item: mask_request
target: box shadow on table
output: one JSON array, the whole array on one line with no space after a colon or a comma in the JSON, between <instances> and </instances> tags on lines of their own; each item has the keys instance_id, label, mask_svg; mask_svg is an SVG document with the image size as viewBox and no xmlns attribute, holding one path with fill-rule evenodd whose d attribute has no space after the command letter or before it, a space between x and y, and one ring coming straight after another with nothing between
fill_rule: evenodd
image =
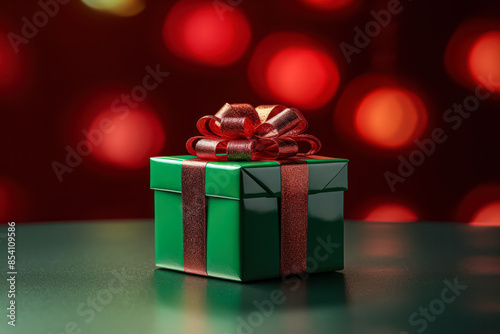
<instances>
[{"instance_id":1,"label":"box shadow on table","mask_svg":"<svg viewBox=\"0 0 500 334\"><path fill-rule=\"evenodd\" d=\"M154 274L154 283L157 302L166 308L203 308L218 313L248 313L260 308L272 308L287 310L298 308L307 308L340 306L346 304L346 296L344 275L338 272L314 274L305 277L295 276L282 279L274 279L264 280L247 283L241 283L186 274L169 270L157 269Z\"/></svg>"}]
</instances>

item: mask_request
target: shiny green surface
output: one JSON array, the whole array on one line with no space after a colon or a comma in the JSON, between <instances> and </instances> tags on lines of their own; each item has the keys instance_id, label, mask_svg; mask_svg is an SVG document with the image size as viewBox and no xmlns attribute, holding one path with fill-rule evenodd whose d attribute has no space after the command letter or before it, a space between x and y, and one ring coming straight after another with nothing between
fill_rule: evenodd
<instances>
[{"instance_id":1,"label":"shiny green surface","mask_svg":"<svg viewBox=\"0 0 500 334\"><path fill-rule=\"evenodd\" d=\"M242 272L244 280L251 280L279 276L280 260L280 255L279 242L276 242L280 237L278 198L249 198L242 200L241 204L244 215L242 218L243 227L242 234L243 245L242 246L242 261L245 265Z\"/></svg>"},{"instance_id":2,"label":"shiny green surface","mask_svg":"<svg viewBox=\"0 0 500 334\"><path fill-rule=\"evenodd\" d=\"M446 285L443 281L457 279L466 289L428 324L423 333L497 333L500 326L500 228L478 227L441 223L357 223L347 221L345 225L345 268L342 272L311 275L306 279L283 282L277 279L244 284L189 275L167 270L154 270L154 227L152 221L110 222L17 225L17 327L7 326L5 314L1 316L0 333L41 334L60 333L74 325L82 333L162 334L167 333L237 333L241 322L257 324L244 333L417 333L419 327L410 325L408 318L421 307L427 307L441 296ZM0 249L6 254L5 225L0 227ZM3 278L0 284L2 305L6 305L7 282ZM99 302L112 287L114 291L105 305ZM89 298L97 300L98 312L87 305ZM4 256L0 268L6 273L6 260ZM114 273L118 273L122 281L117 280Z\"/></svg>"},{"instance_id":3,"label":"shiny green surface","mask_svg":"<svg viewBox=\"0 0 500 334\"><path fill-rule=\"evenodd\" d=\"M240 208L239 201L223 199L214 197L208 197L207 224L207 274L211 276L221 277L226 279L241 280L241 270L242 264L240 258L240 247L241 226L239 217L240 213ZM163 242L161 236L156 238L156 242Z\"/></svg>"},{"instance_id":4,"label":"shiny green surface","mask_svg":"<svg viewBox=\"0 0 500 334\"><path fill-rule=\"evenodd\" d=\"M205 188L207 197L207 275L237 281L246 281L278 277L280 272L280 206L281 186L280 164L274 161L263 161L259 162L212 162L207 164L205 171ZM347 160L326 158L324 159L306 159L309 165L308 241L307 250L308 263L307 272L323 272L343 269L343 191L347 189ZM193 156L151 158L151 188L155 190L156 263L159 267L183 271L182 197L180 191L182 161ZM336 244L334 250L328 243Z\"/></svg>"},{"instance_id":5,"label":"shiny green surface","mask_svg":"<svg viewBox=\"0 0 500 334\"><path fill-rule=\"evenodd\" d=\"M180 195L175 193L159 191L154 191L154 202L155 208L162 208L160 209L155 209L155 218L157 222L166 222L162 224L160 223L155 224L155 236L162 237L155 240L155 260L158 266L166 267L176 270L183 270L183 236L182 213L182 199Z\"/></svg>"}]
</instances>

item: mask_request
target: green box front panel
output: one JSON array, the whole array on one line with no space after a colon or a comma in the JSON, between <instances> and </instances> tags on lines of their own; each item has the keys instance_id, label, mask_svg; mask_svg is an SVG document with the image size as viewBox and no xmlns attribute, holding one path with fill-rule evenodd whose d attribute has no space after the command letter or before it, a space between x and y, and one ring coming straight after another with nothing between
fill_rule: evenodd
<instances>
[{"instance_id":1,"label":"green box front panel","mask_svg":"<svg viewBox=\"0 0 500 334\"><path fill-rule=\"evenodd\" d=\"M208 202L207 213L207 271L208 275L223 278L240 281L242 276L242 266L240 254L241 223L240 214L240 201L213 197L207 197Z\"/></svg>"},{"instance_id":2,"label":"green box front panel","mask_svg":"<svg viewBox=\"0 0 500 334\"><path fill-rule=\"evenodd\" d=\"M183 236L182 213L182 199L181 194L162 191L154 191L155 207L155 263L160 267L183 271Z\"/></svg>"},{"instance_id":3,"label":"green box front panel","mask_svg":"<svg viewBox=\"0 0 500 334\"><path fill-rule=\"evenodd\" d=\"M240 197L240 166L229 163L224 164L212 162L207 165L205 171L205 191L206 195L232 198L236 199ZM192 156L176 156L174 157L161 157L151 158L150 173L151 177L150 182L150 188L157 190L164 190L181 193L181 168L183 160L196 158Z\"/></svg>"},{"instance_id":4,"label":"green box front panel","mask_svg":"<svg viewBox=\"0 0 500 334\"><path fill-rule=\"evenodd\" d=\"M330 192L310 194L308 200L308 216L307 245L308 267L308 272L323 272L343 269L343 192Z\"/></svg>"}]
</instances>

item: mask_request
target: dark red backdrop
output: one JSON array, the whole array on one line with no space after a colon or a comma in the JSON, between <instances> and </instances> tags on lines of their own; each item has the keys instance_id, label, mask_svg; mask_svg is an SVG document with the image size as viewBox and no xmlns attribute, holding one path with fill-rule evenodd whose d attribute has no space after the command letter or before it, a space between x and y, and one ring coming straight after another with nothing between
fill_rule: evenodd
<instances>
[{"instance_id":1,"label":"dark red backdrop","mask_svg":"<svg viewBox=\"0 0 500 334\"><path fill-rule=\"evenodd\" d=\"M499 1L439 1L421 0L404 3L404 9L358 54L353 54L349 65L343 57L339 45L342 41L353 44L355 26L363 27L373 19L370 10L386 8L388 1L354 1L354 5L338 10L319 10L298 1L243 1L233 9L247 18L252 36L241 57L224 66L210 66L178 55L165 45L162 31L165 20L174 2L147 1L145 9L133 16L122 17L92 9L79 0L74 0L59 7L59 12L26 44L19 45L19 54L14 54L7 37L9 32L21 33L23 16L32 17L40 8L36 1L4 2L0 11L0 62L14 59L2 73L8 84L0 84L1 132L2 151L0 173L0 216L3 221L40 221L153 217L153 195L149 188L149 170L147 164L135 169L104 161L94 154L87 157L59 182L52 165L54 161L65 162L66 146L75 147L84 137L82 130L89 129L92 119L116 98L142 82L147 66L158 66L171 74L157 88L149 92L141 108L149 110L161 122L165 140L159 155L185 154L184 141L196 134L195 123L200 116L214 113L226 102L245 102L254 105L287 102L279 98L265 97L249 79L249 64L260 42L271 34L281 32L300 33L317 42L325 53L331 56L339 71L340 83L332 98L313 110L303 109L310 123L309 132L317 135L323 142L322 154L350 158L349 191L345 194L346 218L363 219L382 204L398 205L380 213L389 220L395 217L445 221L470 221L482 206L490 205L498 220L500 197L499 184L500 102L498 93L482 102L479 107L457 130L452 131L442 117L445 111L474 92L474 88L449 72L461 72L466 64L460 62L460 53L452 50L451 59L445 59L446 50L456 31L474 19L498 30L500 7ZM387 171L397 173L399 156L408 157L417 146L412 143L391 148L381 147L364 140L349 127L349 112L338 106L354 78L368 73L378 73L391 78L419 96L425 106L428 119L419 138L428 138L436 127L447 128L448 139L392 192L383 174ZM142 128L146 137L148 125Z\"/></svg>"}]
</instances>

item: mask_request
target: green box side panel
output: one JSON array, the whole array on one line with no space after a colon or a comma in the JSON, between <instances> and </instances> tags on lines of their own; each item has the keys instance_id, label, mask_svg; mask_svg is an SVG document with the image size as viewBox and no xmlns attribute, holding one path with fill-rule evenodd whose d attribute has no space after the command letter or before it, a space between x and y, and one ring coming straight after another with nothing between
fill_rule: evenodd
<instances>
[{"instance_id":1,"label":"green box side panel","mask_svg":"<svg viewBox=\"0 0 500 334\"><path fill-rule=\"evenodd\" d=\"M344 159L306 159L309 166L309 193L315 193L327 191L343 191L347 190L347 161ZM259 197L268 196L281 197L281 170L279 165L276 161L275 165L269 166L262 166L256 163L252 166L242 167L242 193L241 198Z\"/></svg>"},{"instance_id":2,"label":"green box side panel","mask_svg":"<svg viewBox=\"0 0 500 334\"><path fill-rule=\"evenodd\" d=\"M308 232L307 241L308 273L323 272L343 269L344 228L343 219L343 192L327 192L309 195L308 204Z\"/></svg>"},{"instance_id":3,"label":"green box side panel","mask_svg":"<svg viewBox=\"0 0 500 334\"><path fill-rule=\"evenodd\" d=\"M161 191L154 191L155 211L155 262L157 266L172 269L183 271L183 236L182 213L182 202L180 194Z\"/></svg>"},{"instance_id":4,"label":"green box side panel","mask_svg":"<svg viewBox=\"0 0 500 334\"><path fill-rule=\"evenodd\" d=\"M323 191L346 191L348 188L348 169L347 162L338 173L323 189Z\"/></svg>"},{"instance_id":5,"label":"green box side panel","mask_svg":"<svg viewBox=\"0 0 500 334\"><path fill-rule=\"evenodd\" d=\"M309 192L314 193L326 191L343 190L347 190L347 174L342 171L347 171L347 162L330 162L318 163L318 160L311 160L317 162L313 163L308 159L309 169Z\"/></svg>"},{"instance_id":6,"label":"green box side panel","mask_svg":"<svg viewBox=\"0 0 500 334\"><path fill-rule=\"evenodd\" d=\"M267 167L251 168L243 168L241 174L241 186L242 198L261 197L266 197L270 196L279 197L281 191L280 176L280 166L265 166Z\"/></svg>"},{"instance_id":7,"label":"green box side panel","mask_svg":"<svg viewBox=\"0 0 500 334\"><path fill-rule=\"evenodd\" d=\"M243 281L262 279L274 277L279 277L280 271L280 224L278 202L278 198L269 197L267 198L250 198L241 200L242 210L242 226L241 243L243 270Z\"/></svg>"},{"instance_id":8,"label":"green box side panel","mask_svg":"<svg viewBox=\"0 0 500 334\"><path fill-rule=\"evenodd\" d=\"M241 236L240 225L240 201L213 197L207 197L208 204L207 215L207 275L234 280L241 280L242 267L240 253L241 255L240 234Z\"/></svg>"}]
</instances>

